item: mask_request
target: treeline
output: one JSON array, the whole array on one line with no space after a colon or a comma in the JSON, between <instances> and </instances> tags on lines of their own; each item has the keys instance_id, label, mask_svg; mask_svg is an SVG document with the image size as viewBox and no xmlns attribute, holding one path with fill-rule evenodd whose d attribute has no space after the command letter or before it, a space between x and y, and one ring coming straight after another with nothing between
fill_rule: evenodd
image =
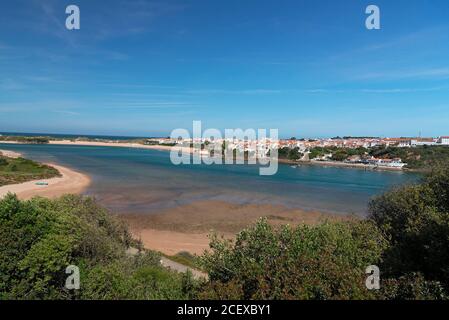
<instances>
[{"instance_id":1,"label":"treeline","mask_svg":"<svg viewBox=\"0 0 449 320\"><path fill-rule=\"evenodd\" d=\"M361 156L369 154L369 149L363 147L355 148L341 148L334 146L329 147L315 147L310 149L309 158L313 159L326 156L327 155L331 155L331 160L338 161L345 161L348 157L352 156L357 155Z\"/></svg>"},{"instance_id":2,"label":"treeline","mask_svg":"<svg viewBox=\"0 0 449 320\"><path fill-rule=\"evenodd\" d=\"M370 154L376 157L389 158L389 159L396 158L401 158L403 162L407 162L407 168L413 169L430 170L434 166L444 163L449 163L449 146L418 146L411 148L387 147L375 147L370 150Z\"/></svg>"},{"instance_id":3,"label":"treeline","mask_svg":"<svg viewBox=\"0 0 449 320\"><path fill-rule=\"evenodd\" d=\"M435 169L419 184L397 188L372 200L369 207L369 217L363 220L355 219L344 222L327 222L313 226L306 225L273 227L263 220L239 233L234 241L212 236L209 252L199 257L199 264L209 275L209 280L195 280L190 276L168 271L160 265L158 253L142 249L141 244L131 238L127 228L93 200L76 196L66 196L58 200L36 198L29 201L19 201L13 194L0 201L0 297L4 299L280 299L448 299L449 288L449 166ZM76 291L64 289L65 269L70 264L79 266L81 273L81 289ZM379 290L367 290L365 269L371 265L379 266L381 279ZM130 253L129 247L137 249L135 254Z\"/></svg>"},{"instance_id":4,"label":"treeline","mask_svg":"<svg viewBox=\"0 0 449 320\"><path fill-rule=\"evenodd\" d=\"M38 136L0 136L0 144L2 140L3 141L16 141L20 143L33 144L47 144L52 140L50 137Z\"/></svg>"},{"instance_id":5,"label":"treeline","mask_svg":"<svg viewBox=\"0 0 449 320\"><path fill-rule=\"evenodd\" d=\"M406 168L420 170L430 170L432 167L440 164L449 162L449 146L419 146L411 148L390 147L382 146L367 148L362 147L354 148L342 148L333 146L331 147L314 147L309 150L309 158L313 159L330 155L330 159L336 161L343 161L352 156L359 156L362 158L368 158L370 157L390 159L399 158L407 164Z\"/></svg>"},{"instance_id":6,"label":"treeline","mask_svg":"<svg viewBox=\"0 0 449 320\"><path fill-rule=\"evenodd\" d=\"M278 155L279 159L285 159L293 161L300 160L304 155L304 154L300 152L298 147L294 148L291 148L286 147L278 149Z\"/></svg>"}]
</instances>

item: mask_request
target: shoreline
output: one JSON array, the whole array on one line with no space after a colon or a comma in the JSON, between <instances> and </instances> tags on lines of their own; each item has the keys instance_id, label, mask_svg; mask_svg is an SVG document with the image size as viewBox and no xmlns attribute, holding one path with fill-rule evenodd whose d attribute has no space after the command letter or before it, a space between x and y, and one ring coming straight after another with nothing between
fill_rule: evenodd
<instances>
[{"instance_id":1,"label":"shoreline","mask_svg":"<svg viewBox=\"0 0 449 320\"><path fill-rule=\"evenodd\" d=\"M192 254L202 254L204 250L209 250L210 234L216 234L227 239L235 239L236 234L256 222L261 218L265 218L273 226L306 224L312 225L326 221L344 221L355 218L354 216L323 213L322 212L288 208L282 205L262 204L236 204L224 201L210 200L204 200L164 210L154 214L118 214L117 216L128 225L134 238L141 240L145 247L169 255L174 255L185 250Z\"/></svg>"},{"instance_id":2,"label":"shoreline","mask_svg":"<svg viewBox=\"0 0 449 320\"><path fill-rule=\"evenodd\" d=\"M149 145L145 145L136 143L118 142L104 142L82 141L60 140L52 140L47 144L42 145L62 145L85 146L91 146L112 147L133 148L144 149L148 149L164 151L170 151L172 147L170 146ZM29 144L16 141L1 141L0 139L0 144L9 144L30 145L34 144ZM182 147L182 150L189 150L190 153L191 148L187 147Z\"/></svg>"},{"instance_id":3,"label":"shoreline","mask_svg":"<svg viewBox=\"0 0 449 320\"><path fill-rule=\"evenodd\" d=\"M0 149L0 155L3 156L15 159L22 157L22 154L17 152L8 150L4 150Z\"/></svg>"},{"instance_id":4,"label":"shoreline","mask_svg":"<svg viewBox=\"0 0 449 320\"><path fill-rule=\"evenodd\" d=\"M29 181L23 183L1 186L0 189L0 199L9 193L15 193L20 200L28 200L36 196L46 197L51 199L59 197L65 194L80 194L84 192L91 183L91 179L86 175L66 167L50 163L45 163L45 164L55 168L60 172L61 176L48 179L44 179ZM45 182L49 184L45 186L36 185L37 182Z\"/></svg>"},{"instance_id":5,"label":"shoreline","mask_svg":"<svg viewBox=\"0 0 449 320\"><path fill-rule=\"evenodd\" d=\"M374 171L383 171L406 172L410 172L410 170L405 168L394 167L390 167L376 166L367 164L359 163L350 163L334 161L317 161L313 160L309 161L301 161L303 160L296 161L285 159L279 159L279 163L287 164L292 165L315 165L322 166L339 167L355 169L360 169Z\"/></svg>"},{"instance_id":6,"label":"shoreline","mask_svg":"<svg viewBox=\"0 0 449 320\"><path fill-rule=\"evenodd\" d=\"M339 167L353 169L359 169L375 171L411 172L421 172L421 170L395 167L391 167L375 166L367 164L357 163L351 163L331 161L306 161L300 160L296 161L287 159L278 159L278 164L295 165L313 165ZM47 144L54 145L62 145L85 146L119 147L126 148L146 149L164 151L172 151L172 146L146 145L136 143L118 142L105 142L83 141L59 140L52 140ZM180 151L194 154L194 151L189 147L178 147ZM9 144L27 144L17 141L0 141L0 143Z\"/></svg>"}]
</instances>

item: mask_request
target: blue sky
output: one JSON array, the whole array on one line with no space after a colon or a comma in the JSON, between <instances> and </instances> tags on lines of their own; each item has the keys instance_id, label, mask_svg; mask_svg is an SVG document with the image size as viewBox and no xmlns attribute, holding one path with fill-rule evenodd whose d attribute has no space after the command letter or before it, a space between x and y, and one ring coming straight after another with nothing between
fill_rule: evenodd
<instances>
[{"instance_id":1,"label":"blue sky","mask_svg":"<svg viewBox=\"0 0 449 320\"><path fill-rule=\"evenodd\" d=\"M0 10L0 131L128 135L168 135L173 128L191 128L193 120L201 120L206 128L278 128L281 136L316 137L343 135L410 136L420 133L426 136L449 135L449 2L445 0L378 1L348 0L334 1L194 0L190 1L98 0L17 0L1 2ZM81 12L81 31L68 31L65 27L65 7L70 4L79 5ZM365 25L365 7L374 3L381 8L381 30L366 30Z\"/></svg>"}]
</instances>

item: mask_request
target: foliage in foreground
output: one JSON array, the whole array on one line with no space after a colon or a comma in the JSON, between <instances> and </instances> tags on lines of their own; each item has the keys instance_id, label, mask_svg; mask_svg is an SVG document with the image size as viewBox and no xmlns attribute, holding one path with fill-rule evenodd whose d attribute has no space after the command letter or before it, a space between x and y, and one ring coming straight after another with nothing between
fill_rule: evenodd
<instances>
[{"instance_id":1,"label":"foliage in foreground","mask_svg":"<svg viewBox=\"0 0 449 320\"><path fill-rule=\"evenodd\" d=\"M158 255L149 251L132 255L126 253L130 246L140 246L132 240L126 227L105 210L98 206L92 199L75 196L66 196L54 201L42 198L35 198L29 201L19 201L14 195L7 195L0 203L0 299L184 299L192 297L191 292L195 285L189 275L181 275L171 272L160 266ZM80 268L81 278L81 289L73 293L64 288L66 276L65 270L68 265L75 265Z\"/></svg>"},{"instance_id":2,"label":"foliage in foreground","mask_svg":"<svg viewBox=\"0 0 449 320\"><path fill-rule=\"evenodd\" d=\"M210 281L200 296L204 298L233 299L447 299L449 290L449 165L434 170L421 184L407 186L387 193L373 200L370 205L370 215L368 221L330 222L315 226L284 227L275 229L263 221L239 234L235 243L215 237L211 243L212 251L202 257L204 267L209 273ZM370 291L365 288L365 268L370 265L378 265L381 271L381 290Z\"/></svg>"},{"instance_id":3,"label":"foliage in foreground","mask_svg":"<svg viewBox=\"0 0 449 320\"><path fill-rule=\"evenodd\" d=\"M387 245L386 241L370 222L332 223L328 222L315 226L302 225L295 228L284 226L277 230L262 220L253 227L240 232L235 243L215 237L211 243L212 252L203 255L203 264L209 274L211 282L203 295L207 298L234 299L356 299L373 298L373 294L365 288L365 267L379 263L383 251Z\"/></svg>"},{"instance_id":4,"label":"foliage in foreground","mask_svg":"<svg viewBox=\"0 0 449 320\"><path fill-rule=\"evenodd\" d=\"M239 233L235 243L215 237L211 243L212 252L206 253L202 258L203 265L210 277L210 281L203 289L199 296L204 299L309 299L317 300L341 299L447 299L447 292L440 282L441 278L432 279L419 269L414 272L398 272L392 273L387 261L391 246L379 228L372 221L329 222L315 226L300 226L293 228L286 226L276 229L262 220L254 226ZM381 266L381 290L368 290L365 284L367 276L364 272L369 265Z\"/></svg>"},{"instance_id":5,"label":"foliage in foreground","mask_svg":"<svg viewBox=\"0 0 449 320\"><path fill-rule=\"evenodd\" d=\"M421 184L402 187L378 197L370 203L370 217L389 239L390 247L384 254L384 260L383 269L390 275L394 277L412 273L418 273L428 280L440 282L449 293L449 166L435 168Z\"/></svg>"}]
</instances>

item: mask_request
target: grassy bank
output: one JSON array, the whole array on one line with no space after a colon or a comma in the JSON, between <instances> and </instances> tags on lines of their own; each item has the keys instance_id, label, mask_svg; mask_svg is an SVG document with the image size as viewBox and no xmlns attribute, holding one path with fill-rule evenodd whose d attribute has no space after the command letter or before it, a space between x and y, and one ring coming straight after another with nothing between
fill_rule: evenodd
<instances>
[{"instance_id":1,"label":"grassy bank","mask_svg":"<svg viewBox=\"0 0 449 320\"><path fill-rule=\"evenodd\" d=\"M11 158L0 155L0 186L11 184L23 183L24 182L41 179L47 179L55 177L60 176L60 173L56 169L46 165L38 163L34 161L22 158Z\"/></svg>"},{"instance_id":2,"label":"grassy bank","mask_svg":"<svg viewBox=\"0 0 449 320\"><path fill-rule=\"evenodd\" d=\"M11 142L15 142L27 144L48 144L51 139L52 141L52 138L44 136L0 136L0 144L2 141Z\"/></svg>"}]
</instances>

